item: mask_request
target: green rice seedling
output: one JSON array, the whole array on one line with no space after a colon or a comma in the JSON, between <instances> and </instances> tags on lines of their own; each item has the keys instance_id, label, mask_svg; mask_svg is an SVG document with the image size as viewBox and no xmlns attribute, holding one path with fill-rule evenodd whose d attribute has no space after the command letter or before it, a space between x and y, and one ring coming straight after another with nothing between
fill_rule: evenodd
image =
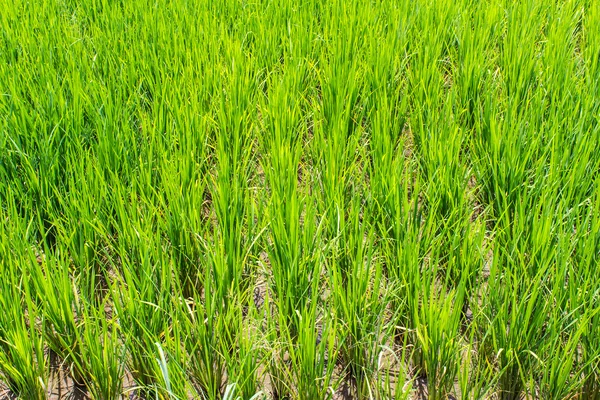
<instances>
[{"instance_id":1,"label":"green rice seedling","mask_svg":"<svg viewBox=\"0 0 600 400\"><path fill-rule=\"evenodd\" d=\"M476 347L478 343L475 338L477 337L477 327L470 326L468 338L469 340L461 352L462 360L458 372L458 386L461 398L486 398L492 396L497 384L498 375L495 370L494 365L485 358L485 352Z\"/></svg>"},{"instance_id":2,"label":"green rice seedling","mask_svg":"<svg viewBox=\"0 0 600 400\"><path fill-rule=\"evenodd\" d=\"M457 289L461 287L464 292L461 305L463 322L467 323L469 310L471 304L478 301L478 292L479 285L483 280L483 273L486 260L485 235L485 223L482 219L473 221L470 216L460 211L450 213L447 219L440 221L436 229L437 236L432 239L432 258L435 262L434 267L440 283L444 287ZM434 203L434 208L440 203Z\"/></svg>"},{"instance_id":3,"label":"green rice seedling","mask_svg":"<svg viewBox=\"0 0 600 400\"><path fill-rule=\"evenodd\" d=\"M319 62L323 65L318 72L319 101L312 104L312 111L314 115L313 138L311 161L317 174L317 184L320 190L318 209L320 213L326 216L324 234L329 241L340 235L340 221L344 218L346 204L353 196L357 181L352 178L359 175L358 163L361 140L365 130L362 124L366 114L366 108L362 106L363 72L359 63L363 45L360 41L360 33L366 30L365 22L354 13L360 10L365 12L365 18L371 13L369 9L362 9L360 5L356 4L347 8L340 5L334 6L327 10L332 14L331 25L324 28L324 34L331 42L331 57L326 53L321 55ZM347 35L343 37L337 34L342 29ZM348 18L339 18L345 14Z\"/></svg>"},{"instance_id":4,"label":"green rice seedling","mask_svg":"<svg viewBox=\"0 0 600 400\"><path fill-rule=\"evenodd\" d=\"M545 339L546 332L543 326L546 321L546 311L548 306L544 299L542 283L546 272L543 268L529 280L523 281L521 275L517 273L516 268L507 268L503 273L502 280L493 270L488 288L486 309L480 311L486 315L490 325L481 322L481 326L489 326L488 330L481 340L484 349L488 340L494 353L487 355L497 361L499 377L498 383L499 395L504 399L512 399L519 398L524 390L530 369L534 367L539 360L537 353ZM495 268L499 268L497 263L501 259L500 255L495 255L494 262ZM512 261L524 269L523 261L518 259ZM502 262L511 263L510 259L505 258Z\"/></svg>"},{"instance_id":5,"label":"green rice seedling","mask_svg":"<svg viewBox=\"0 0 600 400\"><path fill-rule=\"evenodd\" d=\"M581 367L577 362L577 349L583 331L587 328L589 316L584 314L579 321L568 322L569 316L567 318L554 316L550 320L560 327L560 332L553 332L548 336L553 339L547 342L548 348L545 352L547 354L542 362L539 385L539 389L540 395L546 398L564 399L575 397L578 392L580 392L584 381L580 379L581 375ZM565 335L564 330L570 330L572 324L573 330ZM557 329L554 327L548 327L551 329Z\"/></svg>"},{"instance_id":6,"label":"green rice seedling","mask_svg":"<svg viewBox=\"0 0 600 400\"><path fill-rule=\"evenodd\" d=\"M190 338L187 329L187 315L189 311L188 305L193 301L189 298L181 296L177 298L172 298L172 307L170 311L170 324L159 337L160 341L155 342L155 347L153 356L156 368L158 373L154 382L145 388L141 387L141 392L154 397L172 399L183 399L191 397L199 397L203 395L196 386L188 366L190 356L187 350ZM173 275L174 292L183 294L183 289L177 285L185 285L177 281L177 275Z\"/></svg>"},{"instance_id":7,"label":"green rice seedling","mask_svg":"<svg viewBox=\"0 0 600 400\"><path fill-rule=\"evenodd\" d=\"M271 191L271 197L266 209L269 217L267 253L270 267L272 271L271 285L276 311L269 319L268 328L270 332L273 359L269 366L270 375L276 395L281 397L288 394L294 398L323 398L329 396L334 364L332 334L328 322L318 327L317 306L321 290L319 284L324 253L322 241L323 220L319 221L314 205L301 190L298 176L300 164L302 136L306 127L300 124L294 112L299 112L298 103L289 104L287 90L298 90L300 82L285 81L274 89L273 103L268 104L269 113L265 145L268 156L263 166ZM321 337L317 337L319 328Z\"/></svg>"},{"instance_id":8,"label":"green rice seedling","mask_svg":"<svg viewBox=\"0 0 600 400\"><path fill-rule=\"evenodd\" d=\"M336 330L335 322L331 322L331 316L325 315L320 320L316 313L316 308L313 304L309 310L300 313L298 334L297 339L293 340L288 336L287 341L293 344L288 349L293 380L296 392L295 399L330 399L337 385L334 375L335 363L337 356L337 349L335 348Z\"/></svg>"},{"instance_id":9,"label":"green rice seedling","mask_svg":"<svg viewBox=\"0 0 600 400\"><path fill-rule=\"evenodd\" d=\"M485 95L485 91L493 87L490 76L498 57L498 43L502 30L503 8L498 4L494 6L477 2L469 2L459 10L459 19L454 28L456 50L453 66L452 77L453 83L452 87L456 92L455 99L460 106L458 116L462 126L468 129L474 128L479 114L481 102ZM479 131L475 130L473 136L477 135Z\"/></svg>"},{"instance_id":10,"label":"green rice seedling","mask_svg":"<svg viewBox=\"0 0 600 400\"><path fill-rule=\"evenodd\" d=\"M73 273L78 276L78 287L81 297L99 307L107 290L107 262L111 249L111 240L106 216L110 211L107 205L109 195L105 180L100 176L91 159L72 159L71 164L79 164L81 170L86 171L85 178L73 176L69 178L70 192L82 193L75 198L71 196L57 197L63 211L53 222L56 232L57 240L61 241L63 251L67 252L73 264Z\"/></svg>"},{"instance_id":11,"label":"green rice seedling","mask_svg":"<svg viewBox=\"0 0 600 400\"><path fill-rule=\"evenodd\" d=\"M271 270L270 284L277 309L282 332L289 330L292 340L299 325L299 314L314 306L310 301L316 301L316 295L319 290L317 283L321 272L323 219L319 218L313 201L303 192L300 174L306 173L301 163L303 139L308 129L299 119L300 101L289 97L290 91L302 97L300 76L285 78L279 83L274 83L268 104L264 104L265 112L265 131L264 144L266 155L263 161L263 167L270 192L270 197L265 205L268 220L266 252ZM301 74L304 65L293 65Z\"/></svg>"},{"instance_id":12,"label":"green rice seedling","mask_svg":"<svg viewBox=\"0 0 600 400\"><path fill-rule=\"evenodd\" d=\"M13 192L8 189L5 200L0 208L0 218L3 222L3 229L0 233L0 273L3 278L0 287L0 305L3 311L0 317L0 379L9 387L13 395L38 399L45 399L48 380L48 361L44 351L45 343L38 331L42 322L37 313L33 303L34 298L28 290L27 275L23 273L24 267L32 251L29 247L27 240L30 235L27 220L19 216L16 208L17 203L13 197Z\"/></svg>"},{"instance_id":13,"label":"green rice seedling","mask_svg":"<svg viewBox=\"0 0 600 400\"><path fill-rule=\"evenodd\" d=\"M245 320L232 324L228 324L226 334L232 337L234 341L231 346L223 351L226 361L227 374L229 385L235 385L236 393L242 398L250 398L259 392L258 382L259 380L259 373L258 368L262 364L263 356L262 352L258 345L259 341L259 333L256 327L259 322L256 309L250 304L250 310L247 315ZM241 319L243 314L241 305L238 309L237 319Z\"/></svg>"},{"instance_id":14,"label":"green rice seedling","mask_svg":"<svg viewBox=\"0 0 600 400\"><path fill-rule=\"evenodd\" d=\"M114 324L106 321L105 310L102 304L100 311L96 311L93 303L88 303L80 297L77 281L73 281L68 271L57 269L60 262L58 258L43 264L32 276L32 284L30 290L35 290L40 297L36 302L42 317L42 331L51 351L58 355L70 372L73 379L78 385L85 385L94 398L115 399L120 397L124 373L124 358L125 350L121 343ZM49 281L46 275L52 275Z\"/></svg>"},{"instance_id":15,"label":"green rice seedling","mask_svg":"<svg viewBox=\"0 0 600 400\"><path fill-rule=\"evenodd\" d=\"M196 392L190 382L186 371L185 366L182 362L185 358L184 354L179 350L183 350L179 343L170 342L178 339L175 334L174 337L167 337L164 342L175 350L169 353L164 349L160 343L156 343L155 361L160 371L160 379L152 386L156 397L176 400L189 398L191 396L200 398L200 394Z\"/></svg>"},{"instance_id":16,"label":"green rice seedling","mask_svg":"<svg viewBox=\"0 0 600 400\"><path fill-rule=\"evenodd\" d=\"M48 373L48 360L44 351L45 343L43 338L38 331L40 321L33 305L31 295L16 269L16 260L8 257L10 250L4 246L8 243L2 239L2 248L5 257L0 264L0 270L3 276L0 293L0 305L3 311L0 318L0 375L14 395L24 398L41 400L47 398Z\"/></svg>"},{"instance_id":17,"label":"green rice seedling","mask_svg":"<svg viewBox=\"0 0 600 400\"><path fill-rule=\"evenodd\" d=\"M160 376L160 370L155 360L155 343L161 343L169 329L173 305L172 292L174 285L172 281L173 273L170 261L160 248L150 248L142 238L139 242L132 241L136 246L129 252L124 251L124 247L120 247L121 260L121 274L114 281L111 288L114 312L118 320L123 341L128 349L127 356L127 368L143 391L153 392L156 383ZM149 238L154 236L147 231L144 237ZM125 238L121 236L122 246L126 243ZM152 239L146 239L150 244Z\"/></svg>"},{"instance_id":18,"label":"green rice seedling","mask_svg":"<svg viewBox=\"0 0 600 400\"><path fill-rule=\"evenodd\" d=\"M451 165L461 163L459 159L453 161L449 160L444 161L445 166L438 165L435 176L429 178L424 190L427 205L425 205L428 217L434 226L431 235L432 245L436 250L435 267L440 279L447 285L457 287L463 284L467 296L469 296L474 289L483 267L483 242L485 234L485 227L481 220L473 221L472 211L473 205L468 199L470 193L465 184L466 178L464 167L450 167ZM458 176L453 176L456 172L450 172L445 177L443 173L436 173L447 169L462 170ZM469 297L465 297L465 307L468 306Z\"/></svg>"},{"instance_id":19,"label":"green rice seedling","mask_svg":"<svg viewBox=\"0 0 600 400\"><path fill-rule=\"evenodd\" d=\"M264 337L265 367L267 372L264 377L268 379L270 389L269 394L274 398L291 398L294 394L292 371L290 369L289 356L286 356L286 345L291 347L294 343L286 343L285 336L281 338L278 321L276 305L271 305L271 299L267 292L263 305L266 316L265 321L266 327L263 327ZM284 323L282 330L289 330Z\"/></svg>"},{"instance_id":20,"label":"green rice seedling","mask_svg":"<svg viewBox=\"0 0 600 400\"><path fill-rule=\"evenodd\" d=\"M226 371L226 356L222 350L230 350L221 344L223 342L231 345L230 338L223 337L228 329L227 325L236 322L232 317L232 307L224 307L223 301L212 287L212 279L208 275L204 280L204 298L195 297L193 303L186 303L186 307L180 311L186 313L177 319L182 323L181 334L187 357L186 369L196 390L204 397L210 399L216 399L221 396L222 385L225 379Z\"/></svg>"},{"instance_id":21,"label":"green rice seedling","mask_svg":"<svg viewBox=\"0 0 600 400\"><path fill-rule=\"evenodd\" d=\"M35 256L30 257L28 272L30 273L29 286L28 292L35 293L35 310L43 321L43 336L50 350L55 353L71 373L76 383L83 384L86 376L83 357L81 350L81 319L83 315L85 305L80 298L76 283L69 269L69 263L61 256L52 255L46 247L45 256L41 263L37 262Z\"/></svg>"},{"instance_id":22,"label":"green rice seedling","mask_svg":"<svg viewBox=\"0 0 600 400\"><path fill-rule=\"evenodd\" d=\"M595 268L598 264L598 257L599 239L597 233L600 226L600 219L598 213L598 182L596 177L594 181L594 196L589 201L582 204L574 214L574 225L577 233L573 239L572 260L573 264L566 280L568 290L570 307L569 311L574 314L582 331L578 345L577 368L581 368L582 380L583 385L579 394L584 398L597 399L600 395L600 389L598 377L598 367L600 363L600 352L594 344L600 335L599 324L600 318L598 314L599 307L598 276Z\"/></svg>"},{"instance_id":23,"label":"green rice seedling","mask_svg":"<svg viewBox=\"0 0 600 400\"><path fill-rule=\"evenodd\" d=\"M429 276L414 277L411 279L422 279L421 284L413 283L413 290L409 298L412 319L414 325L415 363L428 380L428 399L442 399L452 392L455 379L458 373L460 362L459 358L461 350L460 331L460 324L465 292L464 283L453 289L447 290L435 280L435 273L430 273ZM433 263L437 261L434 254L432 258Z\"/></svg>"},{"instance_id":24,"label":"green rice seedling","mask_svg":"<svg viewBox=\"0 0 600 400\"><path fill-rule=\"evenodd\" d=\"M211 261L216 290L220 291L219 298L227 301L228 293L235 293L248 287L247 280L249 264L245 262L252 243L253 231L245 232L254 225L246 222L251 219L251 206L248 195L248 188L254 140L250 134L254 128L252 101L256 88L256 81L253 75L254 71L247 66L250 62L238 47L229 48L231 66L221 79L229 83L227 95L219 96L219 107L216 111L216 127L215 152L217 169L210 186L211 194L218 225L217 241L210 247Z\"/></svg>"},{"instance_id":25,"label":"green rice seedling","mask_svg":"<svg viewBox=\"0 0 600 400\"><path fill-rule=\"evenodd\" d=\"M536 142L536 137L528 134L524 125L512 127L507 126L512 123L499 123L500 116L497 111L490 110L495 107L488 98L486 101L483 122L480 128L481 132L480 152L482 159L476 163L477 179L481 183L484 203L492 205L492 211L495 218L504 218L509 221L513 214L513 209L516 205L521 191L525 182L531 181L531 169L535 163L536 151L541 147ZM512 137L510 141L504 132L511 132ZM517 118L512 118L511 121L521 121ZM511 223L505 221L505 227Z\"/></svg>"},{"instance_id":26,"label":"green rice seedling","mask_svg":"<svg viewBox=\"0 0 600 400\"><path fill-rule=\"evenodd\" d=\"M436 129L424 128L424 132L419 132L419 143L418 154L420 167L423 171L423 178L430 184L426 186L424 195L429 208L429 212L437 212L439 221L452 221L464 218L465 213L469 213L468 202L468 185L469 170L461 158L461 153L464 146L465 134L456 126L450 122L442 120L434 120L429 122ZM449 111L439 115L449 115ZM445 107L450 107L450 103Z\"/></svg>"},{"instance_id":27,"label":"green rice seedling","mask_svg":"<svg viewBox=\"0 0 600 400\"><path fill-rule=\"evenodd\" d=\"M371 183L371 193L378 207L379 222L382 237L390 236L390 231L391 208L395 201L405 200L409 201L409 194L412 189L412 173L411 166L404 154L405 149L408 145L408 139L399 133L406 127L402 121L402 115L395 115L401 111L393 111L394 106L386 95L377 96L377 104L372 105L374 111L371 117L372 131L370 141L370 150L371 164L369 172ZM391 136L390 131L395 133L397 137ZM406 206L401 203L397 206ZM406 199L398 197L403 195Z\"/></svg>"},{"instance_id":28,"label":"green rice seedling","mask_svg":"<svg viewBox=\"0 0 600 400\"><path fill-rule=\"evenodd\" d=\"M368 209L362 210L355 200L349 215L337 244L333 250L332 265L328 265L329 277L332 289L330 301L339 324L338 336L340 343L340 355L357 387L359 396L366 396L373 387L378 365L378 359L382 346L392 334L392 326L386 322L386 306L389 293L386 291L382 265L374 253L373 242L374 238L373 227L367 225L367 221L361 221L361 212L369 213Z\"/></svg>"},{"instance_id":29,"label":"green rice seedling","mask_svg":"<svg viewBox=\"0 0 600 400\"><path fill-rule=\"evenodd\" d=\"M385 10L401 21L397 30L385 25L376 24L372 29L378 29L377 33L369 36L368 47L365 51L370 61L365 63L366 72L365 81L368 85L366 104L367 113L366 118L369 129L367 156L370 162L368 166L369 184L368 192L380 207L384 207L389 197L398 190L408 189L411 179L399 181L398 174L402 172L396 169L405 167L404 162L410 141L408 117L409 113L405 74L409 62L407 33L411 15L402 8L405 4ZM383 226L387 225L385 211L381 209L379 219Z\"/></svg>"},{"instance_id":30,"label":"green rice seedling","mask_svg":"<svg viewBox=\"0 0 600 400\"><path fill-rule=\"evenodd\" d=\"M383 345L379 355L378 368L378 385L375 391L377 398L387 398L397 400L410 398L411 393L413 390L413 380L409 378L408 364L411 357L412 357L408 343L408 335L404 335L401 354L397 355L395 351L391 348Z\"/></svg>"},{"instance_id":31,"label":"green rice seedling","mask_svg":"<svg viewBox=\"0 0 600 400\"><path fill-rule=\"evenodd\" d=\"M275 396L281 398L306 399L330 399L333 395L337 386L337 381L334 375L337 357L335 321L326 311L318 311L317 300L319 293L315 291L316 295L311 294L311 301L304 310L297 310L298 325L293 330L285 324L285 317L273 318L272 326L267 327L271 333L270 343L273 347L271 351L274 358L269 370ZM275 324L279 320L279 325Z\"/></svg>"},{"instance_id":32,"label":"green rice seedling","mask_svg":"<svg viewBox=\"0 0 600 400\"><path fill-rule=\"evenodd\" d=\"M123 334L123 339L128 349L127 366L132 375L142 392L153 393L157 381L161 375L153 357L151 344L160 342L161 336L166 328L165 321L165 310L161 306L128 293L126 298L123 294L115 302L115 308ZM141 291L140 295L148 294Z\"/></svg>"},{"instance_id":33,"label":"green rice seedling","mask_svg":"<svg viewBox=\"0 0 600 400\"><path fill-rule=\"evenodd\" d=\"M473 188L469 187L471 169L464 156L468 144L466 131L462 130L453 116L453 92L445 96L445 103L435 106L444 111L430 115L426 112L421 114L415 125L416 156L419 164L420 176L424 181L422 206L435 227L432 232L437 254L434 267L445 284L457 287L463 284L466 295L461 299L465 301L464 310L468 307L469 296L475 287L476 280L483 266L480 251L485 231L480 223L476 224L472 221L473 211L472 196Z\"/></svg>"},{"instance_id":34,"label":"green rice seedling","mask_svg":"<svg viewBox=\"0 0 600 400\"><path fill-rule=\"evenodd\" d=\"M407 73L408 89L410 94L411 114L411 123L414 140L415 150L419 152L427 149L427 143L423 143L432 137L433 131L439 122L448 115L444 110L445 106L445 94L449 78L447 74L448 67L446 57L452 35L452 23L457 11L457 3L444 1L434 5L420 2L415 23L414 40L418 41L416 45L410 46L409 51L412 55ZM423 32L423 35L415 35L415 32Z\"/></svg>"},{"instance_id":35,"label":"green rice seedling","mask_svg":"<svg viewBox=\"0 0 600 400\"><path fill-rule=\"evenodd\" d=\"M206 398L221 399L227 386L234 384L238 394L247 399L258 391L258 369L262 358L261 351L258 347L256 309L246 298L247 294L243 292L236 294L236 298L221 299L217 290L213 289L212 278L207 277L204 279L211 279L204 287L204 299L195 298L193 303L188 303L187 308L188 315L184 321L185 346L187 365L187 371L200 394Z\"/></svg>"},{"instance_id":36,"label":"green rice seedling","mask_svg":"<svg viewBox=\"0 0 600 400\"><path fill-rule=\"evenodd\" d=\"M573 226L577 225L576 218L568 213L559 213L568 216L556 224L553 257L547 287L549 292L546 296L548 303L552 305L544 328L547 332L548 339L543 343L538 353L540 358L539 379L535 384L536 388L544 397L569 398L576 396L581 391L584 381L581 377L588 361L580 358L582 338L589 326L589 321L597 311L597 307L587 306L582 303L581 290L587 291L590 283L586 278L574 277L575 267L572 257L574 253Z\"/></svg>"},{"instance_id":37,"label":"green rice seedling","mask_svg":"<svg viewBox=\"0 0 600 400\"><path fill-rule=\"evenodd\" d=\"M580 394L583 398L596 399L600 398L600 388L598 384L598 367L600 364L600 351L593 345L596 341L600 334L598 327L599 320L597 304L594 308L594 312L588 322L587 326L582 335L581 345L582 351L580 364L582 365L582 378L583 382ZM594 293L594 300L597 301L598 293Z\"/></svg>"},{"instance_id":38,"label":"green rice seedling","mask_svg":"<svg viewBox=\"0 0 600 400\"><path fill-rule=\"evenodd\" d=\"M415 279L423 274L421 266L431 249L434 226L434 219L423 213L418 201L421 183L417 180L411 188L401 186L400 182L392 178L390 182L391 186L389 196L383 205L386 217L380 228L385 239L383 245L385 268L391 293L390 300L394 313L397 340L402 343L407 332L414 332L415 326L410 302L414 293L419 291L420 285ZM414 171L410 165L393 176L408 178L409 171ZM416 345L411 339L409 345Z\"/></svg>"},{"instance_id":39,"label":"green rice seedling","mask_svg":"<svg viewBox=\"0 0 600 400\"><path fill-rule=\"evenodd\" d=\"M115 320L107 320L103 306L100 310L93 310L90 306L85 313L82 321L83 327L81 337L81 356L84 364L82 368L86 373L85 383L89 394L95 399L120 399L122 394L125 365L126 349L124 345Z\"/></svg>"},{"instance_id":40,"label":"green rice seedling","mask_svg":"<svg viewBox=\"0 0 600 400\"><path fill-rule=\"evenodd\" d=\"M408 99L403 78L408 61L408 55L402 53L407 51L406 25L400 33L381 27L385 41L374 35L369 50L369 56L373 61L366 66L370 69L364 79L371 85L367 105L368 113L367 118L370 128L368 157L371 162L367 165L369 181L368 194L374 202L374 223L377 227L376 233L382 240L383 247L400 238L395 236L405 232L400 226L408 228L412 198L411 193L414 189L413 180L414 169L409 156L411 138L408 117ZM396 10L398 18L409 18L408 14ZM385 259L390 268L396 262L392 259ZM395 217L408 219L401 222ZM390 269L389 276L394 272ZM408 25L409 21L402 21Z\"/></svg>"},{"instance_id":41,"label":"green rice seedling","mask_svg":"<svg viewBox=\"0 0 600 400\"><path fill-rule=\"evenodd\" d=\"M201 175L202 163L201 159L205 156L203 147L190 138L185 137L191 142L182 147L182 152L190 150L195 158L181 157L183 165L176 161L164 160L166 172L163 176L163 185L165 196L165 204L161 206L167 210L166 227L176 266L182 291L185 297L192 297L194 293L200 290L200 278L203 274L201 256L202 244L197 235L206 231L208 218L205 214L207 195L205 177ZM196 156L201 160L195 160Z\"/></svg>"}]
</instances>

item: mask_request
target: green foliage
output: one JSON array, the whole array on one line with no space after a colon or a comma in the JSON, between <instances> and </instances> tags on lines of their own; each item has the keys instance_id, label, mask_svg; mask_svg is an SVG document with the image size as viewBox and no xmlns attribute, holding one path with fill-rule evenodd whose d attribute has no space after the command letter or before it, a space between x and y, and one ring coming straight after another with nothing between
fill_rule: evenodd
<instances>
[{"instance_id":1,"label":"green foliage","mask_svg":"<svg viewBox=\"0 0 600 400\"><path fill-rule=\"evenodd\" d=\"M57 367L95 399L115 400L132 390L149 399L332 399L346 392L356 399L410 398L425 385L428 398L600 399L600 132L600 8L593 0L407 1L227 0L205 1L16 0L0 2L0 386L22 399L48 399Z\"/></svg>"}]
</instances>

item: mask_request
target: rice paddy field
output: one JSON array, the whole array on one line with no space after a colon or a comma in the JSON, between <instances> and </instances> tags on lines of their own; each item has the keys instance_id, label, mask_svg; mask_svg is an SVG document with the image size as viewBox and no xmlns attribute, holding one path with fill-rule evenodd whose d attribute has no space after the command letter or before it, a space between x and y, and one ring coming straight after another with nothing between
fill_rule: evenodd
<instances>
[{"instance_id":1,"label":"rice paddy field","mask_svg":"<svg viewBox=\"0 0 600 400\"><path fill-rule=\"evenodd\" d=\"M600 399L600 5L594 0L200 0L0 0L0 399L227 399L430 399Z\"/></svg>"}]
</instances>

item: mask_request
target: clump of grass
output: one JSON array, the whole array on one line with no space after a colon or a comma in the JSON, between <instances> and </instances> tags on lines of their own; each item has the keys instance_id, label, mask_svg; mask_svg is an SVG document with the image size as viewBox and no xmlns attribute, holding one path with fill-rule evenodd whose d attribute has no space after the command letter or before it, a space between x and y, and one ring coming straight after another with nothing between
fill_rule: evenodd
<instances>
[{"instance_id":1,"label":"clump of grass","mask_svg":"<svg viewBox=\"0 0 600 400\"><path fill-rule=\"evenodd\" d=\"M84 362L83 368L88 376L85 383L91 396L98 399L119 399L123 392L123 382L124 378L126 349L124 345L115 320L107 320L104 309L90 311L84 318L81 349Z\"/></svg>"},{"instance_id":2,"label":"clump of grass","mask_svg":"<svg viewBox=\"0 0 600 400\"><path fill-rule=\"evenodd\" d=\"M38 331L39 322L28 290L24 288L23 281L17 278L17 274L11 274L9 269L4 269L4 276L0 298L0 304L3 310L0 322L0 368L2 379L6 383L13 393L24 398L39 399L45 399L47 390L49 370L49 365L45 351L45 341ZM26 299L25 303L14 301L22 297Z\"/></svg>"},{"instance_id":3,"label":"clump of grass","mask_svg":"<svg viewBox=\"0 0 600 400\"><path fill-rule=\"evenodd\" d=\"M19 217L16 212L14 199L10 199L5 208L0 210L0 217L4 222L4 228L0 236L0 251L3 255L0 265L0 270L3 277L0 287L0 305L3 311L0 317L0 378L10 389L15 395L33 399L45 399L47 390L49 373L49 364L47 355L45 351L46 341L39 331L44 322L35 304L36 299L30 289L29 278L24 266L35 259L35 255L22 234L26 229L26 220Z\"/></svg>"}]
</instances>

